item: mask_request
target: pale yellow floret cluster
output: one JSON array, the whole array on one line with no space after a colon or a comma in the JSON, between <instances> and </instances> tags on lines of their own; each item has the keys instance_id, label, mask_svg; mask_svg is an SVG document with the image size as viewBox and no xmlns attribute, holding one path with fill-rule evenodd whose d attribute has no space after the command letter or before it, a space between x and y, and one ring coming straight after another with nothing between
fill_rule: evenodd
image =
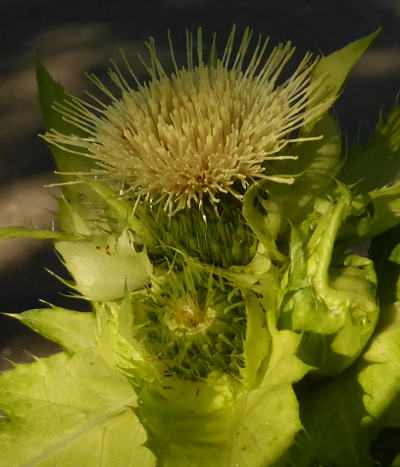
<instances>
[{"instance_id":1,"label":"pale yellow floret cluster","mask_svg":"<svg viewBox=\"0 0 400 467\"><path fill-rule=\"evenodd\" d=\"M201 35L197 39L197 64L193 65L193 48L190 34L188 41L188 65L178 69L171 46L174 71L170 76L163 69L157 57L153 40L148 43L151 54L151 64L148 68L152 80L144 84L140 84L127 62L128 69L137 85L136 90L130 86L118 68L110 72L111 77L121 90L121 97L116 97L94 76L93 81L111 100L111 104L105 105L96 99L99 107L77 99L61 110L68 120L83 128L90 135L86 138L52 132L44 136L48 141L73 152L80 152L96 160L100 168L95 173L104 175L106 179L120 180L124 192L131 192L148 200L164 200L165 206L171 213L195 203L201 207L205 200L217 203L221 193L230 193L240 197L237 186L244 188L256 178L270 178L277 181L290 182L290 178L272 176L266 169L267 161L286 158L282 151L289 143L300 140L298 130L320 116L333 103L322 100L320 82L310 82L311 74L316 62L307 54L289 79L278 85L277 80L294 51L290 43L276 47L266 60L264 54L268 40L259 40L251 56L246 57L251 38L251 32L246 30L234 59L232 55L234 31L230 34L223 56L210 66L203 61ZM242 66L245 56L248 60L247 66Z\"/></svg>"}]
</instances>

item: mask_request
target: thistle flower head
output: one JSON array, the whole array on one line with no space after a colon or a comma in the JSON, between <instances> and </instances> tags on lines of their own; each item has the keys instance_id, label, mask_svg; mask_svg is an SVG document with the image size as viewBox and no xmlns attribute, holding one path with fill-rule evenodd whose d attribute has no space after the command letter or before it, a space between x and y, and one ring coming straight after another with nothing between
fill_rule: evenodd
<instances>
[{"instance_id":1,"label":"thistle flower head","mask_svg":"<svg viewBox=\"0 0 400 467\"><path fill-rule=\"evenodd\" d=\"M251 181L261 178L285 182L287 178L274 176L268 167L272 160L289 158L281 151L290 143L305 139L299 137L299 130L319 117L333 102L321 99L321 82L311 81L311 73L317 61L307 53L289 79L279 84L278 80L283 69L295 51L290 43L279 45L265 58L268 41L260 36L253 51L249 52L252 34L248 28L244 33L236 54L233 53L235 32L234 28L229 36L222 58L216 58L214 41L209 62L204 61L201 30L198 31L196 51L193 46L193 35L187 33L187 66L179 68L176 62L172 42L170 47L173 73L167 74L157 56L153 38L147 44L150 54L150 64L146 64L150 77L149 82L141 83L124 57L130 79L136 84L133 88L116 64L109 75L119 89L119 96L115 96L97 77L91 76L92 80L112 102L106 105L94 97L96 105L76 98L60 110L70 122L84 129L88 136L84 138L52 132L45 134L46 140L65 149L83 154L94 159L99 167L93 173L118 182L122 192L144 197L151 201L163 200L168 211L172 213L195 204L202 206L205 201L216 206L222 193L231 193L239 198Z\"/></svg>"}]
</instances>

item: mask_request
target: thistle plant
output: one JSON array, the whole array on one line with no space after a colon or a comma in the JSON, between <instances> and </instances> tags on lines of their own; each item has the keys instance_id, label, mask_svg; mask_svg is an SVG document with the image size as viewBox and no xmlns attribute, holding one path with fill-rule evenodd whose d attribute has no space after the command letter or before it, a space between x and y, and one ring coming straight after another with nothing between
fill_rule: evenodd
<instances>
[{"instance_id":1,"label":"thistle plant","mask_svg":"<svg viewBox=\"0 0 400 467\"><path fill-rule=\"evenodd\" d=\"M208 49L200 32L186 35L187 63L178 65L170 36L171 73L160 63L153 38L148 41L148 58L139 57L147 69L149 80L141 81L123 52L121 66L112 61L108 84L89 74L96 90L83 99L70 96L51 77L40 62L37 66L38 86L46 133L42 136L55 156L61 191L58 217L61 230L42 231L13 227L0 230L1 238L24 236L51 239L70 276L66 281L76 295L91 303L91 311L84 313L52 306L13 317L62 346L63 352L28 364L18 364L0 377L0 406L5 414L0 426L1 465L10 466L252 466L378 465L381 434L400 426L400 324L398 299L400 199L400 111L397 103L387 118L381 118L368 144L345 148L332 109L349 71L375 38L377 31L325 57L306 54L284 79L288 62L294 62L294 48L290 43L274 46L248 29L237 39L234 27L219 55L215 36ZM370 241L370 253L358 254L354 246ZM400 458L398 447L390 456L393 467Z\"/></svg>"}]
</instances>

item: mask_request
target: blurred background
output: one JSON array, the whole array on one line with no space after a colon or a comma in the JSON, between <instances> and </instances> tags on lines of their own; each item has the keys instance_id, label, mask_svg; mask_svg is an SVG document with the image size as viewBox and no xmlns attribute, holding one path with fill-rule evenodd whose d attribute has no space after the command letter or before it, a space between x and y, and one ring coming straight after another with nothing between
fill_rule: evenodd
<instances>
[{"instance_id":1,"label":"blurred background","mask_svg":"<svg viewBox=\"0 0 400 467\"><path fill-rule=\"evenodd\" d=\"M247 26L272 39L272 44L291 40L297 48L297 57L301 57L307 50L327 54L381 27L381 33L353 71L335 108L343 132L351 144L358 136L365 142L373 129L380 112L388 113L400 89L400 0L313 0L309 1L191 0L102 1L98 0L0 0L0 226L20 225L50 228L53 222L52 211L57 211L56 190L43 187L55 180L51 155L37 135L43 132L35 82L34 57L36 52L51 73L71 94L80 95L92 87L83 74L86 70L104 77L110 58L118 58L120 48L125 51L139 77L145 78L144 68L136 57L137 52L145 54L144 42L150 35L155 37L160 59L168 65L167 29L171 31L178 57L185 54L185 29L195 31L201 24L204 38L209 39L215 30L222 45L233 24L241 31ZM45 266L57 274L65 275L50 244L41 241L12 240L0 242L0 312L13 313L42 306L38 299L75 309L80 303L64 296L68 291L45 270ZM37 337L10 318L2 316L0 320L0 368L9 368L7 358L17 361L29 359L29 352L40 356L57 350L56 346Z\"/></svg>"}]
</instances>

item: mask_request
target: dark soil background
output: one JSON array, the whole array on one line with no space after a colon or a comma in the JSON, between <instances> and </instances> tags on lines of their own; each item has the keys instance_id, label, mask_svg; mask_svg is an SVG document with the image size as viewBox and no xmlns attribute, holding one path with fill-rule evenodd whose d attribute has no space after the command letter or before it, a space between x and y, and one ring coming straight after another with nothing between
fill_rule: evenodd
<instances>
[{"instance_id":1,"label":"dark soil background","mask_svg":"<svg viewBox=\"0 0 400 467\"><path fill-rule=\"evenodd\" d=\"M168 63L168 45L166 32L170 28L178 56L185 52L185 29L195 30L201 24L204 38L210 38L215 30L222 45L234 22L240 32L247 26L272 39L272 44L290 40L296 45L299 58L308 50L327 54L381 27L382 31L370 49L353 71L335 111L350 142L359 136L365 141L372 132L380 111L389 112L400 89L400 0L374 0L250 1L184 0L108 1L0 0L0 226L23 225L50 228L52 221L51 211L56 210L55 193L42 188L54 179L51 155L37 135L42 129L34 75L34 56L36 52L53 75L70 93L81 95L90 85L84 76L84 71L93 71L103 76L110 57L119 57L118 48L125 49L140 77L144 77L143 68L135 57L137 52L145 53L143 43L150 35L155 37L161 59ZM21 240L0 242L0 312L15 313L41 306L39 298L61 306L76 308L79 304L59 293L68 293L58 281L45 271L45 266L58 274L65 275L50 245L43 242ZM10 318L3 316L0 320L0 356L18 361L30 358L24 348L37 356L58 350L56 346L36 337ZM3 359L2 369L10 365Z\"/></svg>"}]
</instances>

